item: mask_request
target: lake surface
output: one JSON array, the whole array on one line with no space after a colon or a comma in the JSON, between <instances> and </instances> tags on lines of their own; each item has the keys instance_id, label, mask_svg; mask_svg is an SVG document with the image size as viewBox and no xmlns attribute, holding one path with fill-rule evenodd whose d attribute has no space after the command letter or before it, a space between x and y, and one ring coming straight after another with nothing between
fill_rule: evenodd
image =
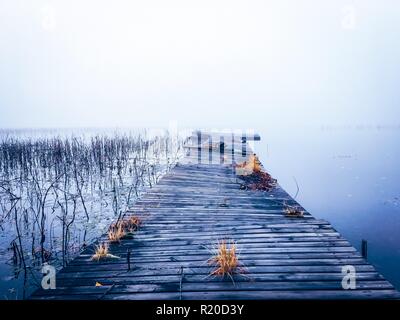
<instances>
[{"instance_id":1,"label":"lake surface","mask_svg":"<svg viewBox=\"0 0 400 320\"><path fill-rule=\"evenodd\" d=\"M400 149L400 126L366 125L350 126L307 126L268 128L260 130L261 142L256 142L255 151L260 157L265 167L278 181L287 192L294 196L297 190L295 179L301 189L296 200L316 218L325 219L331 222L333 226L359 250L362 238L368 240L368 259L396 288L400 289L400 171L399 163Z\"/></svg>"}]
</instances>

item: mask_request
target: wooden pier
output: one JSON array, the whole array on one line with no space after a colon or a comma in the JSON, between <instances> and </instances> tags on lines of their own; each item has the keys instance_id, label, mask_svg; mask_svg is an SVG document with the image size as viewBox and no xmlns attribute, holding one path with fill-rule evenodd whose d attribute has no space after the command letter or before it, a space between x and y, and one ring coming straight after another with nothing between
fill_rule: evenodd
<instances>
[{"instance_id":1,"label":"wooden pier","mask_svg":"<svg viewBox=\"0 0 400 320\"><path fill-rule=\"evenodd\" d=\"M133 238L110 245L110 252L120 258L98 262L90 260L95 246L90 246L58 273L54 290L36 290L30 299L158 299L341 299L400 299L399 293L327 221L316 219L304 210L303 217L286 217L285 206L299 205L278 185L270 191L244 190L231 162L244 162L252 153L248 141L260 139L258 135L206 134L195 132L186 143L186 157L143 196L127 214L142 216L143 223ZM221 239L230 239L236 242L240 260L246 268L246 274L234 276L234 281L209 275L214 268L208 264L211 255L210 249ZM342 286L342 266L353 265L356 271L356 289L345 290ZM108 241L105 234L98 242Z\"/></svg>"}]
</instances>

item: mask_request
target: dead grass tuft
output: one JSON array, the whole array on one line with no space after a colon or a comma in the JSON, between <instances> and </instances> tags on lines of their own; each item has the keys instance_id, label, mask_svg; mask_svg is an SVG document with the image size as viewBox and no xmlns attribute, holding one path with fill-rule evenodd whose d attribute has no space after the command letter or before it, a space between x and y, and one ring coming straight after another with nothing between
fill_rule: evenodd
<instances>
[{"instance_id":1,"label":"dead grass tuft","mask_svg":"<svg viewBox=\"0 0 400 320\"><path fill-rule=\"evenodd\" d=\"M255 172L249 175L241 176L240 178L243 182L241 183L240 188L246 190L256 190L269 191L275 187L276 187L277 181L276 179L272 178L272 176L265 172L259 171L261 172Z\"/></svg>"},{"instance_id":2,"label":"dead grass tuft","mask_svg":"<svg viewBox=\"0 0 400 320\"><path fill-rule=\"evenodd\" d=\"M236 243L232 241L223 240L218 242L217 246L212 250L214 255L208 261L209 264L215 266L215 270L209 275L215 276L230 277L233 282L233 274L243 273L244 269L238 258L237 249Z\"/></svg>"},{"instance_id":3,"label":"dead grass tuft","mask_svg":"<svg viewBox=\"0 0 400 320\"><path fill-rule=\"evenodd\" d=\"M109 253L109 249L107 244L103 242L103 243L100 244L96 246L94 255L91 258L91 260L98 261L108 259L116 259L120 258Z\"/></svg>"},{"instance_id":4,"label":"dead grass tuft","mask_svg":"<svg viewBox=\"0 0 400 320\"><path fill-rule=\"evenodd\" d=\"M257 156L254 154L249 157L248 161L235 165L235 169L236 173L240 178L243 182L240 187L241 189L250 190L259 190L268 191L275 187L277 182L276 179L274 179L267 173L262 170L261 164Z\"/></svg>"},{"instance_id":5,"label":"dead grass tuft","mask_svg":"<svg viewBox=\"0 0 400 320\"><path fill-rule=\"evenodd\" d=\"M285 204L284 213L286 217L303 217L304 215L304 211L301 207L297 206L292 206Z\"/></svg>"},{"instance_id":6,"label":"dead grass tuft","mask_svg":"<svg viewBox=\"0 0 400 320\"><path fill-rule=\"evenodd\" d=\"M261 163L258 158L256 154L251 154L253 155L250 155L248 160L238 164L233 165L235 166L236 174L246 176L254 173L258 173L262 171Z\"/></svg>"},{"instance_id":7,"label":"dead grass tuft","mask_svg":"<svg viewBox=\"0 0 400 320\"><path fill-rule=\"evenodd\" d=\"M115 223L111 225L108 232L108 237L111 243L112 242L120 242L122 238L124 238L126 234L126 232L123 228L121 223Z\"/></svg>"},{"instance_id":8,"label":"dead grass tuft","mask_svg":"<svg viewBox=\"0 0 400 320\"><path fill-rule=\"evenodd\" d=\"M109 229L108 233L108 237L111 243L112 242L120 242L122 239L131 238L133 237L133 232L137 230L139 227L142 221L141 220L138 216L130 216L118 222L112 224Z\"/></svg>"},{"instance_id":9,"label":"dead grass tuft","mask_svg":"<svg viewBox=\"0 0 400 320\"><path fill-rule=\"evenodd\" d=\"M127 232L132 232L136 231L139 227L142 221L141 220L138 216L129 216L129 217L122 220L121 223L122 228Z\"/></svg>"}]
</instances>

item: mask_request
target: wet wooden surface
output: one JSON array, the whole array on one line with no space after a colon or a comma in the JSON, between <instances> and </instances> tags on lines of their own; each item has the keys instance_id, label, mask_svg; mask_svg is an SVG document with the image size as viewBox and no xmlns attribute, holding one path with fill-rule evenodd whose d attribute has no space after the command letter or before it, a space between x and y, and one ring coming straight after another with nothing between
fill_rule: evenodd
<instances>
[{"instance_id":1,"label":"wet wooden surface","mask_svg":"<svg viewBox=\"0 0 400 320\"><path fill-rule=\"evenodd\" d=\"M30 299L241 299L399 299L399 294L388 281L383 278L327 221L316 219L307 212L300 218L289 218L284 215L284 203L291 205L298 204L279 185L270 191L241 190L240 181L231 164L232 160L240 162L248 158L251 148L244 155L241 135L234 137L233 149L229 143L231 136L225 134L223 151L218 147L220 135L206 136L199 140L195 135L188 141L185 158L155 186L144 195L126 215L140 215L144 222L133 238L110 245L110 252L120 259L96 262L91 260L95 244L90 246L58 273L55 290L37 290ZM221 239L231 239L237 243L239 257L247 273L234 275L234 281L209 275L214 268L207 263L212 254L210 249ZM356 290L346 290L342 288L342 268L346 265L353 265L356 270ZM128 249L131 253L129 271L127 257ZM105 234L98 242L108 241ZM199 150L201 155L199 164Z\"/></svg>"}]
</instances>

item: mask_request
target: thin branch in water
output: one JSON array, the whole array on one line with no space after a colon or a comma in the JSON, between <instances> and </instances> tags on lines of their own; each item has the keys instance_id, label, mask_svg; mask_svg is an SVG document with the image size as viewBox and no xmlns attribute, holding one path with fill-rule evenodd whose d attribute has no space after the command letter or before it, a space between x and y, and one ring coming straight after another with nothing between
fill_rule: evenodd
<instances>
[{"instance_id":1,"label":"thin branch in water","mask_svg":"<svg viewBox=\"0 0 400 320\"><path fill-rule=\"evenodd\" d=\"M294 199L296 199L298 195L300 190L299 187L298 183L295 177L294 176L292 177L296 185L297 189L296 193L294 197Z\"/></svg>"}]
</instances>

